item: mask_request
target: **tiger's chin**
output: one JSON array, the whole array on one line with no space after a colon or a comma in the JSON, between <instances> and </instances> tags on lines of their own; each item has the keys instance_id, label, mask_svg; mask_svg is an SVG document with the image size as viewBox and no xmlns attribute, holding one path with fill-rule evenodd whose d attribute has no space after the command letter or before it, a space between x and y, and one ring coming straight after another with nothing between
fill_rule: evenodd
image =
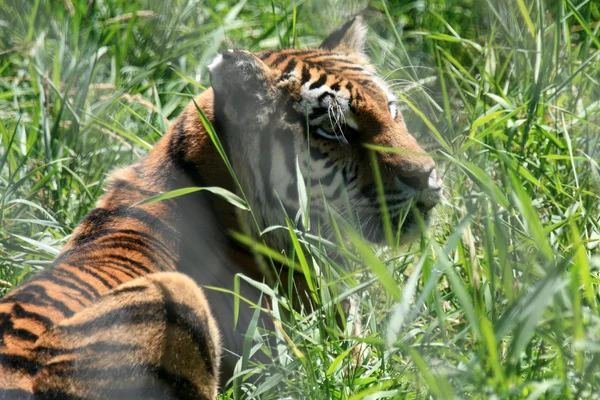
<instances>
[{"instance_id":1,"label":"tiger's chin","mask_svg":"<svg viewBox=\"0 0 600 400\"><path fill-rule=\"evenodd\" d=\"M388 238L389 233L386 233L386 225L380 215L374 216L370 219L371 223L361 224L360 228L363 238L374 244L383 245L389 245L392 243L404 247L413 243L417 240L428 230L431 225L431 211L416 208L406 213L389 217L389 221L391 225L391 233L392 237Z\"/></svg>"}]
</instances>

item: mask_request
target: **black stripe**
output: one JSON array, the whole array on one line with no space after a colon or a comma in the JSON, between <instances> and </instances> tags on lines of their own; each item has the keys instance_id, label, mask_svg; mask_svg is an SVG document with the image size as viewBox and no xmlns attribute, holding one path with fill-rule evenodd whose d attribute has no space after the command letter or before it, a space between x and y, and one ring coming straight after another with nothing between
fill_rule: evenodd
<instances>
[{"instance_id":1,"label":"black stripe","mask_svg":"<svg viewBox=\"0 0 600 400\"><path fill-rule=\"evenodd\" d=\"M19 303L13 305L12 310L14 317L18 318L29 319L34 320L43 325L47 329L55 324L47 317L39 314L35 312L25 310Z\"/></svg>"},{"instance_id":2,"label":"black stripe","mask_svg":"<svg viewBox=\"0 0 600 400\"><path fill-rule=\"evenodd\" d=\"M322 57L330 57L330 54L322 52L319 52L313 51L313 53L314 54L303 57L303 61L308 62L314 63L314 59Z\"/></svg>"},{"instance_id":3,"label":"black stripe","mask_svg":"<svg viewBox=\"0 0 600 400\"><path fill-rule=\"evenodd\" d=\"M273 50L265 50L255 54L263 61L264 61L270 57L275 51Z\"/></svg>"},{"instance_id":4,"label":"black stripe","mask_svg":"<svg viewBox=\"0 0 600 400\"><path fill-rule=\"evenodd\" d=\"M369 79L354 79L355 82L358 83L366 88L373 84L373 82Z\"/></svg>"},{"instance_id":5,"label":"black stripe","mask_svg":"<svg viewBox=\"0 0 600 400\"><path fill-rule=\"evenodd\" d=\"M164 306L162 302L145 302L137 304L124 306L107 312L96 317L95 319L76 324L67 325L58 327L57 330L68 333L85 333L89 331L99 330L118 325L134 325L149 322L153 322L164 321Z\"/></svg>"},{"instance_id":6,"label":"black stripe","mask_svg":"<svg viewBox=\"0 0 600 400\"><path fill-rule=\"evenodd\" d=\"M134 186L130 181L119 179L114 181L110 181L107 187L107 189L120 191L124 190L137 192L145 196L151 197L160 193L158 192L144 189Z\"/></svg>"},{"instance_id":7,"label":"black stripe","mask_svg":"<svg viewBox=\"0 0 600 400\"><path fill-rule=\"evenodd\" d=\"M150 227L150 231L156 232L169 237L177 237L177 232L172 229L160 218L138 207L131 207L124 205L116 208L111 212L114 218L118 218L125 217L134 219Z\"/></svg>"},{"instance_id":8,"label":"black stripe","mask_svg":"<svg viewBox=\"0 0 600 400\"><path fill-rule=\"evenodd\" d=\"M81 346L77 346L72 348L61 348L42 346L36 347L35 350L38 354L42 354L51 357L55 357L61 355L83 353L92 353L90 352L101 353L130 352L140 350L141 346L137 345L111 341L100 341Z\"/></svg>"},{"instance_id":9,"label":"black stripe","mask_svg":"<svg viewBox=\"0 0 600 400\"><path fill-rule=\"evenodd\" d=\"M64 265L62 268L74 268L90 275L102 282L104 286L110 289L118 286L123 283L122 279L112 273L109 269L115 269L132 278L138 277L139 276L130 272L131 266L126 264L114 262L110 262L106 259L111 258L112 254L100 255L93 256L89 253L83 252L77 257L72 257L68 260L62 261L60 265L55 264L53 268L57 269ZM118 283L116 284L110 283L102 276L98 274L101 273ZM93 268L99 271L97 272L91 269L92 268ZM119 266L125 267L122 269L117 267ZM54 270L51 268L50 272Z\"/></svg>"},{"instance_id":10,"label":"black stripe","mask_svg":"<svg viewBox=\"0 0 600 400\"><path fill-rule=\"evenodd\" d=\"M159 176L155 177L162 182L164 186L163 190L172 190L184 187L193 186L202 186L202 182L197 171L197 165L193 162L186 160L188 142L185 130L185 124L186 118L183 113L173 129L169 142L167 152L168 159L163 168L158 171ZM166 200L162 203L171 203L177 200Z\"/></svg>"},{"instance_id":11,"label":"black stripe","mask_svg":"<svg viewBox=\"0 0 600 400\"><path fill-rule=\"evenodd\" d=\"M346 69L345 65L353 65L356 66L357 64L356 62L351 60L339 57L330 57L324 59L320 61L311 61L313 62L317 65L321 65L325 67L329 67L333 66L342 68ZM344 65L344 66L345 67L341 67L341 65Z\"/></svg>"},{"instance_id":12,"label":"black stripe","mask_svg":"<svg viewBox=\"0 0 600 400\"><path fill-rule=\"evenodd\" d=\"M4 338L7 336L11 336L23 341L34 343L38 339L38 335L26 329L22 328L15 328L13 323L14 319L13 314L5 313L0 313L0 336L3 340L0 342L4 342Z\"/></svg>"},{"instance_id":13,"label":"black stripe","mask_svg":"<svg viewBox=\"0 0 600 400\"><path fill-rule=\"evenodd\" d=\"M301 81L301 85L303 85L311 80L311 76L309 67L307 64L303 64L302 68Z\"/></svg>"},{"instance_id":14,"label":"black stripe","mask_svg":"<svg viewBox=\"0 0 600 400\"><path fill-rule=\"evenodd\" d=\"M161 245L155 245L155 243L150 244L147 240L142 240L138 238L128 236L120 235L116 235L116 234L104 239L95 245L102 246L108 243L124 243L133 244L138 246L142 248L148 249L148 252L138 249L138 251L146 256L146 257L154 260L155 258L153 250L156 250L157 252L162 254L163 258L168 259L171 263L175 263L177 260L169 250L165 246ZM164 267L163 270L167 267Z\"/></svg>"},{"instance_id":15,"label":"black stripe","mask_svg":"<svg viewBox=\"0 0 600 400\"><path fill-rule=\"evenodd\" d=\"M326 73L322 73L317 81L313 82L309 87L309 90L311 90L319 88L324 85L327 80L328 75Z\"/></svg>"},{"instance_id":16,"label":"black stripe","mask_svg":"<svg viewBox=\"0 0 600 400\"><path fill-rule=\"evenodd\" d=\"M155 257L155 254L148 247L146 243L141 241L130 238L131 239L123 238L115 238L113 239L107 239L99 243L95 243L93 247L94 250L109 250L124 249L134 251L138 253L146 258L161 271L167 271L172 269L169 265L164 263L162 259ZM62 262L71 265L75 265L71 260L66 260ZM85 264L86 262L85 257L81 262Z\"/></svg>"},{"instance_id":17,"label":"black stripe","mask_svg":"<svg viewBox=\"0 0 600 400\"><path fill-rule=\"evenodd\" d=\"M0 365L7 369L14 370L18 370L23 372L29 375L35 374L39 368L40 365L36 361L26 357L12 354L8 354L0 353Z\"/></svg>"},{"instance_id":18,"label":"black stripe","mask_svg":"<svg viewBox=\"0 0 600 400\"><path fill-rule=\"evenodd\" d=\"M55 275L59 270L57 269L52 269L49 274L45 275L43 279L49 282L55 283L55 284L69 288L78 292L85 298L90 301L94 300L98 295L95 296L85 289L84 289L71 281L60 278Z\"/></svg>"},{"instance_id":19,"label":"black stripe","mask_svg":"<svg viewBox=\"0 0 600 400\"><path fill-rule=\"evenodd\" d=\"M115 271L123 274L130 278L134 279L143 275L132 271L132 266L124 263L120 263L115 261L107 261L108 255L101 260L95 260L94 266L95 264L99 269L106 270L106 269Z\"/></svg>"},{"instance_id":20,"label":"black stripe","mask_svg":"<svg viewBox=\"0 0 600 400\"><path fill-rule=\"evenodd\" d=\"M99 256L100 260L98 261L102 261L102 259L111 259L111 261L108 263L118 265L129 268L132 265L148 274L153 272L153 270L147 267L141 263L137 261L121 255L117 254L108 254ZM112 260L112 259L117 260L123 263L119 263Z\"/></svg>"},{"instance_id":21,"label":"black stripe","mask_svg":"<svg viewBox=\"0 0 600 400\"><path fill-rule=\"evenodd\" d=\"M287 59L287 58L291 56L287 53L283 53L279 55L275 59L271 64L270 66L273 68L277 67L280 64Z\"/></svg>"},{"instance_id":22,"label":"black stripe","mask_svg":"<svg viewBox=\"0 0 600 400\"><path fill-rule=\"evenodd\" d=\"M292 106L288 106L281 114L282 120L287 123L293 125L300 123L305 130L306 126L306 117L307 119L306 111L308 110L304 110L301 113L295 110Z\"/></svg>"},{"instance_id":23,"label":"black stripe","mask_svg":"<svg viewBox=\"0 0 600 400\"><path fill-rule=\"evenodd\" d=\"M356 64L356 63L338 54L334 54L321 52L313 52L315 53L304 58L307 60L317 65L328 63L333 63L334 65L339 61L345 64L349 63L350 64Z\"/></svg>"},{"instance_id":24,"label":"black stripe","mask_svg":"<svg viewBox=\"0 0 600 400\"><path fill-rule=\"evenodd\" d=\"M63 268L52 268L51 271L51 275L57 275L61 278L66 279L83 288L95 298L99 297L100 293L97 288L88 282L82 277L72 272L67 271Z\"/></svg>"},{"instance_id":25,"label":"black stripe","mask_svg":"<svg viewBox=\"0 0 600 400\"><path fill-rule=\"evenodd\" d=\"M117 295L125 293L137 293L142 292L148 290L149 286L127 286L129 287L124 287L115 289L110 293L113 295Z\"/></svg>"},{"instance_id":26,"label":"black stripe","mask_svg":"<svg viewBox=\"0 0 600 400\"><path fill-rule=\"evenodd\" d=\"M68 298L81 306L81 308L86 307L90 305L90 303L82 300L81 297L77 297L69 293L63 292L61 294L66 297L68 297ZM78 308L77 308L78 310L80 309Z\"/></svg>"},{"instance_id":27,"label":"black stripe","mask_svg":"<svg viewBox=\"0 0 600 400\"><path fill-rule=\"evenodd\" d=\"M330 97L333 99L335 98L333 94L329 92L323 92L318 98L318 103L320 104L325 98Z\"/></svg>"},{"instance_id":28,"label":"black stripe","mask_svg":"<svg viewBox=\"0 0 600 400\"><path fill-rule=\"evenodd\" d=\"M190 334L204 362L206 370L210 375L214 377L216 373L213 364L216 358L216 354L209 349L208 342L209 338L207 324L205 319L199 317L197 311L184 304L178 303L171 301L167 301L165 305L166 309L166 317L169 324L173 324L183 328L186 332Z\"/></svg>"},{"instance_id":29,"label":"black stripe","mask_svg":"<svg viewBox=\"0 0 600 400\"><path fill-rule=\"evenodd\" d=\"M288 199L298 199L299 195L298 196L297 184L295 183L290 183L287 188L286 193ZM291 215L287 215L290 216L291 218Z\"/></svg>"},{"instance_id":30,"label":"black stripe","mask_svg":"<svg viewBox=\"0 0 600 400\"><path fill-rule=\"evenodd\" d=\"M83 397L77 396L64 390L60 389L52 388L54 389L42 390L36 390L35 396L35 400L89 400L89 397Z\"/></svg>"},{"instance_id":31,"label":"black stripe","mask_svg":"<svg viewBox=\"0 0 600 400\"><path fill-rule=\"evenodd\" d=\"M101 276L97 273L84 265L76 265L78 266L69 265L69 267L75 269L80 272L88 275L102 283L107 289L111 289L117 286L119 285L117 284L113 284L109 282L103 277ZM85 282L85 279L80 281ZM64 265L62 268L65 269ZM119 280L119 284L121 283Z\"/></svg>"},{"instance_id":32,"label":"black stripe","mask_svg":"<svg viewBox=\"0 0 600 400\"><path fill-rule=\"evenodd\" d=\"M117 287L123 283L123 280L117 276L113 273L115 271L106 270L106 268L104 268L98 271L112 280L116 282L116 284L111 284L111 288Z\"/></svg>"},{"instance_id":33,"label":"black stripe","mask_svg":"<svg viewBox=\"0 0 600 400\"><path fill-rule=\"evenodd\" d=\"M134 278L150 273L155 272L141 263L124 256L117 254L113 254L109 253L105 254L101 254L93 256L86 253L82 253L68 260L68 264L75 264L79 262L85 262L86 265L95 266L98 268L120 267L119 271L120 271ZM142 274L136 273L132 268L136 268L144 272Z\"/></svg>"},{"instance_id":34,"label":"black stripe","mask_svg":"<svg viewBox=\"0 0 600 400\"><path fill-rule=\"evenodd\" d=\"M310 152L311 160L317 161L325 159L329 157L329 153L323 152L318 148L313 146L310 146Z\"/></svg>"},{"instance_id":35,"label":"black stripe","mask_svg":"<svg viewBox=\"0 0 600 400\"><path fill-rule=\"evenodd\" d=\"M128 218L134 219L148 226L150 231L157 232L166 237L178 237L177 233L165 224L162 220L146 211L136 207L120 206L114 209L109 209L97 208L93 210L81 221L80 225L86 223L96 228L96 231L103 230L106 225L112 225L115 219ZM76 253L80 253L80 248L74 248L63 252L55 259L55 264L60 263L62 259Z\"/></svg>"},{"instance_id":36,"label":"black stripe","mask_svg":"<svg viewBox=\"0 0 600 400\"><path fill-rule=\"evenodd\" d=\"M310 111L313 111L308 115L309 120L312 120L327 114L329 113L329 109L326 107L316 107L318 108L314 108Z\"/></svg>"},{"instance_id":37,"label":"black stripe","mask_svg":"<svg viewBox=\"0 0 600 400\"><path fill-rule=\"evenodd\" d=\"M342 175L344 182L346 185L347 186L349 185L357 179L357 175L356 173L352 174L349 174L347 170L347 167L343 167L342 170Z\"/></svg>"},{"instance_id":38,"label":"black stripe","mask_svg":"<svg viewBox=\"0 0 600 400\"><path fill-rule=\"evenodd\" d=\"M334 179L337 171L334 169L333 169L323 178L319 179L320 184L327 187L330 186Z\"/></svg>"},{"instance_id":39,"label":"black stripe","mask_svg":"<svg viewBox=\"0 0 600 400\"><path fill-rule=\"evenodd\" d=\"M290 77L292 74L297 64L296 61L297 60L291 59L290 60L284 69L282 74L280 80L284 80Z\"/></svg>"},{"instance_id":40,"label":"black stripe","mask_svg":"<svg viewBox=\"0 0 600 400\"><path fill-rule=\"evenodd\" d=\"M177 120L173 128L168 145L167 154L172 161L175 165L180 166L185 163L186 145L186 139L185 126L187 117L185 114L181 114L181 115Z\"/></svg>"},{"instance_id":41,"label":"black stripe","mask_svg":"<svg viewBox=\"0 0 600 400\"><path fill-rule=\"evenodd\" d=\"M309 54L311 54L318 53L319 55L323 54L323 53L313 49L290 49L285 51L295 56L305 56Z\"/></svg>"},{"instance_id":42,"label":"black stripe","mask_svg":"<svg viewBox=\"0 0 600 400\"><path fill-rule=\"evenodd\" d=\"M175 374L168 371L164 368L160 367L155 369L156 376L162 381L168 384L173 391L177 399L186 400L198 399L199 400L209 400L199 391L198 387L186 378L180 375Z\"/></svg>"},{"instance_id":43,"label":"black stripe","mask_svg":"<svg viewBox=\"0 0 600 400\"><path fill-rule=\"evenodd\" d=\"M89 304L89 302L84 302L80 297L76 297L70 293L66 292L62 292L61 294L67 297L71 300L77 303L82 307L87 307Z\"/></svg>"},{"instance_id":44,"label":"black stripe","mask_svg":"<svg viewBox=\"0 0 600 400\"><path fill-rule=\"evenodd\" d=\"M45 287L34 282L36 282L48 275L48 271L44 271L35 276L37 280L26 284L15 292L6 297L3 302L10 302L28 304L36 306L51 307L59 311L66 317L72 316L75 312L61 301L53 298L48 295Z\"/></svg>"},{"instance_id":45,"label":"black stripe","mask_svg":"<svg viewBox=\"0 0 600 400\"><path fill-rule=\"evenodd\" d=\"M100 229L90 233L76 236L71 240L78 245L83 245L102 238L109 235L119 236L124 235L139 236L143 238L148 242L151 242L153 246L157 247L164 255L174 261L176 261L172 251L167 247L157 238L147 233L132 229L122 229L108 228L106 229Z\"/></svg>"}]
</instances>

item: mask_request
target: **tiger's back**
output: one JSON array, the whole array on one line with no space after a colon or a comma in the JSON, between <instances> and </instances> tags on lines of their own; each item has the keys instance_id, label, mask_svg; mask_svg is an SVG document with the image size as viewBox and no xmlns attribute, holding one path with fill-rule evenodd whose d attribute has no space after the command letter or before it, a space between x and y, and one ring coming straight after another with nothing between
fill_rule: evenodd
<instances>
[{"instance_id":1,"label":"tiger's back","mask_svg":"<svg viewBox=\"0 0 600 400\"><path fill-rule=\"evenodd\" d=\"M236 274L242 273L258 281L268 280L250 251L228 237L229 230L257 232L296 214L302 201L296 180L298 170L310 179L311 226L327 226L332 209L339 215L351 213L367 224L359 227L368 239L381 242L385 237L380 221L380 200L371 169L370 155L365 143L394 148L394 152L376 151L389 214L405 238L411 235L439 201L441 185L432 161L408 132L392 94L362 54L366 29L358 17L331 34L319 49L268 51L256 54L240 50L222 52L210 66L212 87L190 103L147 157L112 176L105 195L79 225L51 268L37 275L0 300L0 397L9 398L177 398L215 398L219 383L231 376L236 354L241 354L244 332L255 310L242 305L236 327L233 316L233 296L217 291L204 291L197 286L217 286L233 292ZM199 106L218 133L257 220L239 213L223 199L199 193L141 206L136 203L159 193L188 186L219 186L235 193L237 188L198 116ZM280 231L272 231L262 238L280 250L290 245ZM258 301L262 294L250 285L238 288L243 298ZM414 204L412 213L402 218L406 204ZM302 296L302 277L293 277Z\"/></svg>"},{"instance_id":2,"label":"tiger's back","mask_svg":"<svg viewBox=\"0 0 600 400\"><path fill-rule=\"evenodd\" d=\"M34 393L36 399L100 398L214 398L217 392L219 364L221 355L220 336L203 291L188 276L177 272L180 233L171 221L178 215L174 205L167 202L131 207L135 203L157 193L148 189L133 170L126 169L117 173L110 183L108 192L78 226L69 242L56 259L52 268L36 275L0 301L0 329L0 399L30 398Z\"/></svg>"},{"instance_id":3,"label":"tiger's back","mask_svg":"<svg viewBox=\"0 0 600 400\"><path fill-rule=\"evenodd\" d=\"M63 399L73 397L92 399L208 399L216 397L220 354L220 336L206 299L201 290L191 279L180 273L155 273L126 283L109 292L91 306L62 321L39 339L34 348L40 366L33 380L33 390L38 398Z\"/></svg>"}]
</instances>

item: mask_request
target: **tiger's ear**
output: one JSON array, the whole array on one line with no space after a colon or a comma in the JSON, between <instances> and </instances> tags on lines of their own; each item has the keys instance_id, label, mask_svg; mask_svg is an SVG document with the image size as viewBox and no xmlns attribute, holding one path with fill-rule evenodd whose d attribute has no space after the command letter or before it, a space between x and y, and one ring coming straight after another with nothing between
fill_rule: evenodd
<instances>
[{"instance_id":1,"label":"tiger's ear","mask_svg":"<svg viewBox=\"0 0 600 400\"><path fill-rule=\"evenodd\" d=\"M257 57L253 53L243 50L232 50L230 49L218 55L208 67L210 74L211 85L216 93L242 90L255 91L264 87L273 71Z\"/></svg>"},{"instance_id":2,"label":"tiger's ear","mask_svg":"<svg viewBox=\"0 0 600 400\"><path fill-rule=\"evenodd\" d=\"M336 51L348 53L362 53L364 50L366 39L367 27L360 16L356 16L339 28L333 32L324 40L320 46L321 49L332 51Z\"/></svg>"}]
</instances>

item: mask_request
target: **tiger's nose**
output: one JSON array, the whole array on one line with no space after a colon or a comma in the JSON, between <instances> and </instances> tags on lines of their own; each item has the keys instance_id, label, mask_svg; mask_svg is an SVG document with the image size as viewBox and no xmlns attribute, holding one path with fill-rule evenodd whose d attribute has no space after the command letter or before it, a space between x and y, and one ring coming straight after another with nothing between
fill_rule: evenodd
<instances>
[{"instance_id":1,"label":"tiger's nose","mask_svg":"<svg viewBox=\"0 0 600 400\"><path fill-rule=\"evenodd\" d=\"M421 211L426 212L432 209L438 204L439 204L442 198L442 187L443 185L442 180L439 176L435 168L432 168L427 175L423 173L419 184L421 185L416 200L416 205Z\"/></svg>"},{"instance_id":2,"label":"tiger's nose","mask_svg":"<svg viewBox=\"0 0 600 400\"><path fill-rule=\"evenodd\" d=\"M433 189L439 188L441 186L434 166L424 168L412 171L409 173L400 174L398 177L399 180L405 184L416 190Z\"/></svg>"}]
</instances>

